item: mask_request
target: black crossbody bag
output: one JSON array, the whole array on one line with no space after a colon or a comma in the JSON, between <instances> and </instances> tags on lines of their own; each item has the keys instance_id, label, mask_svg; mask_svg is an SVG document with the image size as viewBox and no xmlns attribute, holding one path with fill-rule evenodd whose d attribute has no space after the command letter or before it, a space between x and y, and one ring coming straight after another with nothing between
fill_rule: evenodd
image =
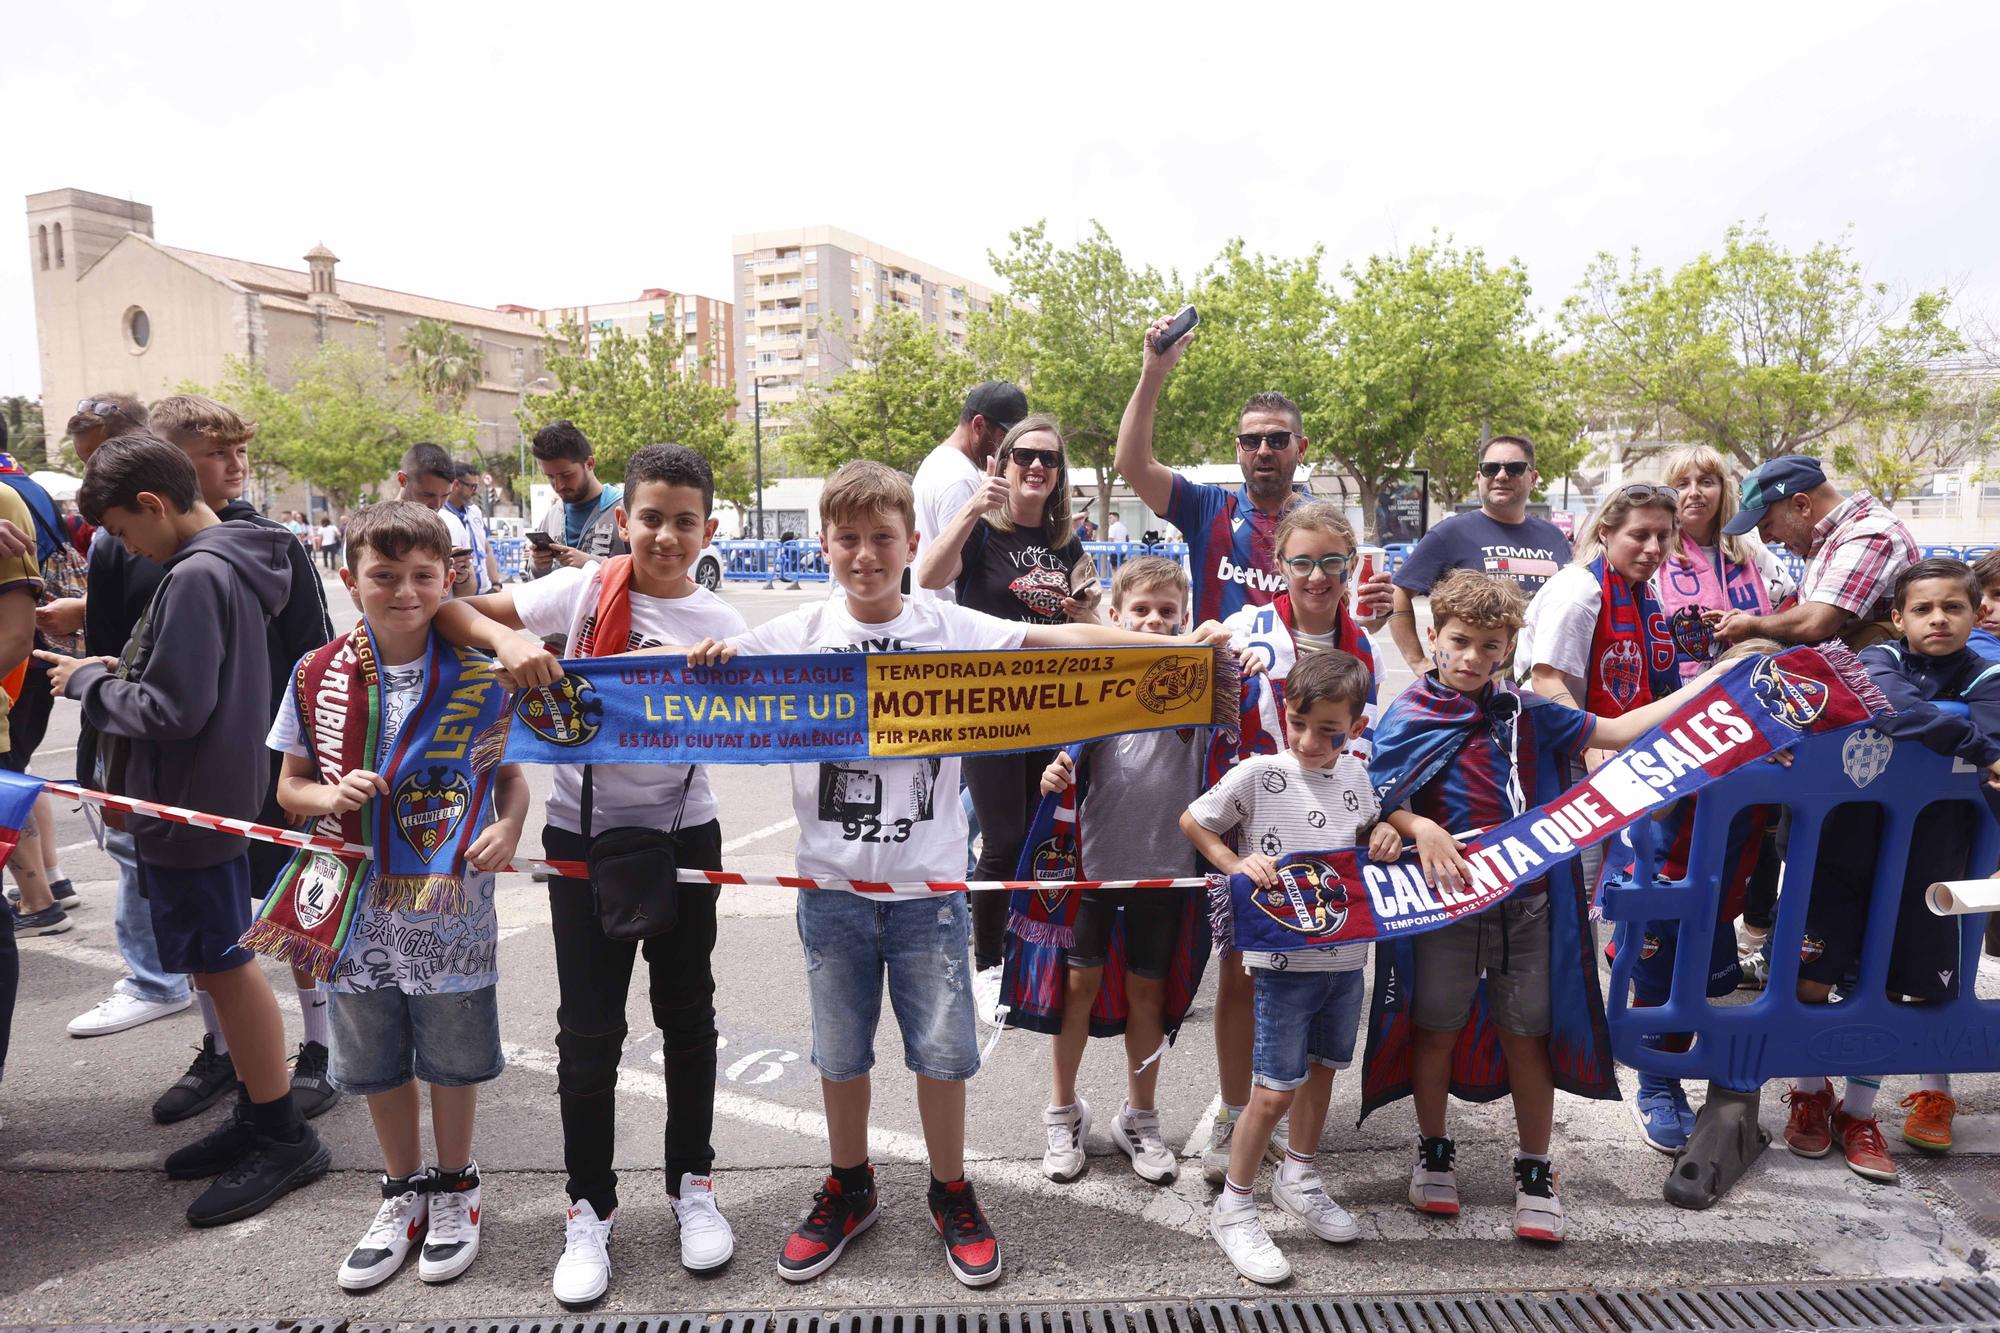
<instances>
[{"instance_id":1,"label":"black crossbody bag","mask_svg":"<svg viewBox=\"0 0 2000 1333\"><path fill-rule=\"evenodd\" d=\"M581 831L587 847L586 862L598 920L606 938L619 941L639 941L671 932L678 923L679 883L674 836L679 832L693 775L690 765L673 830L663 831L645 826L615 826L593 837L593 798L592 765L582 765Z\"/></svg>"}]
</instances>

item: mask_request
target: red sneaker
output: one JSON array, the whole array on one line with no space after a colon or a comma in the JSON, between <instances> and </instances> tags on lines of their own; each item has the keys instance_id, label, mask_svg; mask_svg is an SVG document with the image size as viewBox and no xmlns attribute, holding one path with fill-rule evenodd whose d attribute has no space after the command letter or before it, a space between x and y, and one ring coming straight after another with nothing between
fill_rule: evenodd
<instances>
[{"instance_id":1,"label":"red sneaker","mask_svg":"<svg viewBox=\"0 0 2000 1333\"><path fill-rule=\"evenodd\" d=\"M1909 1111L1902 1129L1903 1140L1918 1148L1933 1153L1949 1151L1953 1144L1952 1125L1957 1103L1950 1094L1934 1089L1920 1089L1901 1100L1901 1105Z\"/></svg>"},{"instance_id":2,"label":"red sneaker","mask_svg":"<svg viewBox=\"0 0 2000 1333\"><path fill-rule=\"evenodd\" d=\"M947 1261L954 1276L968 1287L981 1287L996 1281L1001 1273L1001 1257L997 1239L986 1220L969 1181L961 1179L939 1188L935 1183L930 1188L929 1203L934 1224L945 1241Z\"/></svg>"},{"instance_id":3,"label":"red sneaker","mask_svg":"<svg viewBox=\"0 0 2000 1333\"><path fill-rule=\"evenodd\" d=\"M1833 1097L1830 1087L1814 1094L1805 1092L1794 1086L1784 1095L1783 1100L1791 1106L1790 1116L1783 1135L1787 1148L1795 1155L1810 1158L1824 1157L1831 1149L1832 1137L1830 1125Z\"/></svg>"},{"instance_id":4,"label":"red sneaker","mask_svg":"<svg viewBox=\"0 0 2000 1333\"><path fill-rule=\"evenodd\" d=\"M1889 1156L1878 1120L1849 1117L1841 1108L1835 1107L1832 1118L1833 1133L1840 1139L1848 1165L1856 1174L1875 1181L1892 1184L1898 1183L1897 1168Z\"/></svg>"},{"instance_id":5,"label":"red sneaker","mask_svg":"<svg viewBox=\"0 0 2000 1333\"><path fill-rule=\"evenodd\" d=\"M827 1176L804 1220L788 1236L778 1260L778 1271L785 1280L798 1282L814 1278L838 1261L848 1242L871 1225L879 1212L871 1167L868 1188L847 1194L835 1178Z\"/></svg>"}]
</instances>

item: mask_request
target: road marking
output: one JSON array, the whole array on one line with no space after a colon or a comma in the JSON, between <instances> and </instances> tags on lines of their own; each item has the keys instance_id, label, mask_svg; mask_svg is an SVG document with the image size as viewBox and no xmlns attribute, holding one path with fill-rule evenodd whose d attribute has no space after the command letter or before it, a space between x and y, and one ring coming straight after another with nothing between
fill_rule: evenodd
<instances>
[{"instance_id":1,"label":"road marking","mask_svg":"<svg viewBox=\"0 0 2000 1333\"><path fill-rule=\"evenodd\" d=\"M49 937L34 937L46 942L37 950L90 967L124 974L128 972L127 964L117 951L74 940L66 935ZM267 972L279 972L283 981L273 983L273 990L280 1010L295 1015L300 1013L295 987L291 984L289 967L264 959Z\"/></svg>"},{"instance_id":2,"label":"road marking","mask_svg":"<svg viewBox=\"0 0 2000 1333\"><path fill-rule=\"evenodd\" d=\"M796 827L798 822L795 817L790 817L725 842L720 849L725 856Z\"/></svg>"}]
</instances>

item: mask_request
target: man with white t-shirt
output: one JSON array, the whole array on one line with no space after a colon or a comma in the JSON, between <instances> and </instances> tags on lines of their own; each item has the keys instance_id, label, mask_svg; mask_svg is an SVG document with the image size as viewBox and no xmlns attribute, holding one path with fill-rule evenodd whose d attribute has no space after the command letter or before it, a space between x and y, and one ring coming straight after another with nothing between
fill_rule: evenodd
<instances>
[{"instance_id":1,"label":"man with white t-shirt","mask_svg":"<svg viewBox=\"0 0 2000 1333\"><path fill-rule=\"evenodd\" d=\"M698 453L677 444L639 449L629 463L614 521L631 554L554 569L545 576L466 603L493 621L565 644L563 657L592 657L742 635L748 627L736 610L690 580L690 571L715 530L712 471ZM609 1239L618 1202L614 1170L615 1095L626 1028L627 992L640 944L607 938L599 924L589 881L558 877L548 883L559 992L558 1081L569 1197L566 1244L552 1281L556 1300L572 1308L598 1300L609 1286ZM682 1265L695 1272L715 1269L733 1254L733 1234L715 1206L711 1172L717 1041L710 956L716 940L717 890L682 887L674 927L644 942L652 1014L661 1032L667 1105L665 1179L678 1218ZM664 764L598 764L589 766L590 810L584 811L585 769L575 765L555 765L543 840L548 859L585 862L593 837L618 826L642 826L672 833L677 864L683 868L721 869L719 807L702 766ZM441 626L451 638L450 618L463 613L441 609Z\"/></svg>"},{"instance_id":2,"label":"man with white t-shirt","mask_svg":"<svg viewBox=\"0 0 2000 1333\"><path fill-rule=\"evenodd\" d=\"M1028 414L1025 396L1018 386L991 380L977 386L968 394L957 428L926 457L913 476L919 559L926 546L946 527L978 487L988 464L1008 431ZM950 586L938 591L916 590L915 596L956 600Z\"/></svg>"}]
</instances>

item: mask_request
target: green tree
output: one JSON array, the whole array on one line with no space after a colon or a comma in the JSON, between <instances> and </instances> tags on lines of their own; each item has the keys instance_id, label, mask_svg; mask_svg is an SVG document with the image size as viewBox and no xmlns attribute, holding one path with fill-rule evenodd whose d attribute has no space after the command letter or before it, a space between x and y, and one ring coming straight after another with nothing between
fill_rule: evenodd
<instances>
[{"instance_id":1,"label":"green tree","mask_svg":"<svg viewBox=\"0 0 2000 1333\"><path fill-rule=\"evenodd\" d=\"M1929 390L1926 366L1961 345L1945 321L1951 301L1946 291L1924 291L1905 299L1884 284L1868 282L1846 236L1796 255L1774 241L1761 223L1729 227L1720 255L1704 253L1672 273L1642 268L1636 249L1623 269L1612 255L1601 252L1563 308L1561 324L1583 359L1592 396L1654 423L1661 434L1705 441L1749 466L1784 453L1816 453L1834 432L1863 420L1909 421L1922 413Z\"/></svg>"},{"instance_id":2,"label":"green tree","mask_svg":"<svg viewBox=\"0 0 2000 1333\"><path fill-rule=\"evenodd\" d=\"M478 344L446 321L422 318L405 330L398 347L406 359L403 377L423 390L439 411L457 413L483 377L483 359Z\"/></svg>"},{"instance_id":3,"label":"green tree","mask_svg":"<svg viewBox=\"0 0 2000 1333\"><path fill-rule=\"evenodd\" d=\"M1974 478L1983 479L1995 446L2000 440L2000 385L1991 366L1946 369L1935 373L1923 408L1915 413L1866 418L1833 434L1831 455L1836 467L1886 503L1893 505L1929 475L1975 465Z\"/></svg>"},{"instance_id":4,"label":"green tree","mask_svg":"<svg viewBox=\"0 0 2000 1333\"><path fill-rule=\"evenodd\" d=\"M0 397L0 418L5 420L7 431L6 448L26 471L30 472L51 466L41 401L21 396Z\"/></svg>"},{"instance_id":5,"label":"green tree","mask_svg":"<svg viewBox=\"0 0 2000 1333\"><path fill-rule=\"evenodd\" d=\"M1142 333L1159 314L1175 308L1179 278L1129 264L1102 225L1093 221L1089 232L1072 248L1058 248L1048 238L1045 222L1010 232L1007 254L989 253L989 262L1010 292L970 321L969 346L982 376L1010 380L1025 389L1032 410L1054 416L1064 429L1071 471L1092 470L1099 484L1100 525L1109 526L1108 481L1120 417L1139 373ZM1199 452L1202 412L1176 409L1186 392L1170 380L1155 445L1163 461L1183 461Z\"/></svg>"},{"instance_id":6,"label":"green tree","mask_svg":"<svg viewBox=\"0 0 2000 1333\"><path fill-rule=\"evenodd\" d=\"M847 361L829 385L809 387L799 408L786 414L791 426L782 434L784 452L810 472L825 474L852 458L868 458L909 473L955 427L975 369L971 361L915 312L883 310L860 332L850 335L840 320L829 320L822 330L823 353ZM771 416L766 412L766 439L769 444Z\"/></svg>"},{"instance_id":7,"label":"green tree","mask_svg":"<svg viewBox=\"0 0 2000 1333\"><path fill-rule=\"evenodd\" d=\"M371 337L354 341L328 340L288 369L284 385L273 383L262 363L230 358L221 382L212 387L182 386L225 402L256 421L259 429L251 454L254 467L267 481L279 468L327 493L339 508L348 508L393 474L404 450L418 441L436 441L449 449L466 447L474 437L475 423L465 415L438 411L426 390L394 374Z\"/></svg>"},{"instance_id":8,"label":"green tree","mask_svg":"<svg viewBox=\"0 0 2000 1333\"><path fill-rule=\"evenodd\" d=\"M710 463L720 488L726 478L741 475L731 465L735 449L729 417L736 404L733 389L707 383L700 364L687 365L679 342L655 329L636 337L616 328L594 332L589 340L573 320L547 345L546 370L557 386L545 394L528 397L517 417L528 436L551 420L570 419L592 443L600 476L616 481L633 453L651 443L677 443L696 450ZM721 491L725 498L742 501L746 492Z\"/></svg>"}]
</instances>

